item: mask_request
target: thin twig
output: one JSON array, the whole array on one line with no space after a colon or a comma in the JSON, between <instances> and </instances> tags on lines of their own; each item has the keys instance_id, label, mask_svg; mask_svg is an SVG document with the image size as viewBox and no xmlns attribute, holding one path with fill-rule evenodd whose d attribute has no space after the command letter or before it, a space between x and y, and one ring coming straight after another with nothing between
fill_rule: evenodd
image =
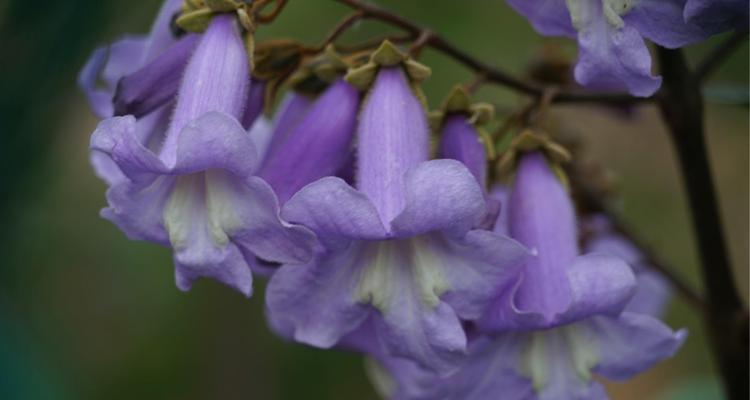
<instances>
[{"instance_id":1,"label":"thin twig","mask_svg":"<svg viewBox=\"0 0 750 400\"><path fill-rule=\"evenodd\" d=\"M261 23L269 23L273 21L280 15L284 8L287 4L287 0L275 0L275 7L270 13L262 15L258 15L257 19Z\"/></svg>"},{"instance_id":2,"label":"thin twig","mask_svg":"<svg viewBox=\"0 0 750 400\"><path fill-rule=\"evenodd\" d=\"M345 18L338 23L330 32L326 37L323 42L319 47L320 50L324 49L328 45L333 43L343 34L349 29L358 21L363 18L364 14L361 10L357 10Z\"/></svg>"},{"instance_id":3,"label":"thin twig","mask_svg":"<svg viewBox=\"0 0 750 400\"><path fill-rule=\"evenodd\" d=\"M734 53L748 38L748 31L736 31L713 49L695 69L695 77L701 82L705 82L726 59Z\"/></svg>"},{"instance_id":4,"label":"thin twig","mask_svg":"<svg viewBox=\"0 0 750 400\"><path fill-rule=\"evenodd\" d=\"M484 75L487 81L502 85L523 94L538 97L542 96L545 90L544 86L521 80L502 70L491 66L475 58L436 33L432 32L409 20L378 7L364 3L359 0L334 0L340 3L364 13L363 18L375 19L399 28L407 32L417 39L425 32L429 32L425 45L439 51L457 61L477 73ZM642 98L623 93L597 93L574 89L566 89L559 92L555 99L556 103L577 103L596 102L614 105L628 105L652 101L653 98Z\"/></svg>"},{"instance_id":5,"label":"thin twig","mask_svg":"<svg viewBox=\"0 0 750 400\"><path fill-rule=\"evenodd\" d=\"M422 30L420 34L417 38L412 44L409 50L409 53L412 58L418 58L423 48L428 44L432 37L432 32L428 30Z\"/></svg>"}]
</instances>

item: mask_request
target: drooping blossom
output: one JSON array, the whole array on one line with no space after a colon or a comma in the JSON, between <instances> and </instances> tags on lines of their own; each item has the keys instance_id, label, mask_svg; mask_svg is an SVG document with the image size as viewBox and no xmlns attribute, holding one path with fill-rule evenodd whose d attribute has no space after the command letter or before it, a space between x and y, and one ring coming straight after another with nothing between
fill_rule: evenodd
<instances>
[{"instance_id":1,"label":"drooping blossom","mask_svg":"<svg viewBox=\"0 0 750 400\"><path fill-rule=\"evenodd\" d=\"M537 31L545 35L577 38L579 47L578 61L574 71L576 80L583 85L606 90L626 90L637 96L651 96L661 85L661 78L652 75L652 60L643 38L669 48L681 47L704 39L712 33L733 28L726 24L712 26L710 30L694 23L686 22L684 15L687 0L507 0L511 7L527 18ZM711 1L692 0L704 4Z\"/></svg>"},{"instance_id":2,"label":"drooping blossom","mask_svg":"<svg viewBox=\"0 0 750 400\"><path fill-rule=\"evenodd\" d=\"M649 265L642 252L629 240L614 230L608 218L602 215L591 215L585 217L581 224L582 228L586 230L584 237L584 249L588 252L593 252L609 254L620 258L627 262L633 269L637 282L637 286L635 294L627 304L626 311L658 317L662 316L672 294L671 287L666 279Z\"/></svg>"},{"instance_id":3,"label":"drooping blossom","mask_svg":"<svg viewBox=\"0 0 750 400\"><path fill-rule=\"evenodd\" d=\"M115 117L102 122L92 136L91 149L106 155L117 165L126 178L112 185L106 194L109 205L101 214L116 224L131 238L146 240L173 247L176 283L180 289L188 290L196 279L203 277L213 278L249 296L252 290L251 268L256 257L277 262L299 263L308 261L314 238L307 229L280 221L277 200L270 186L254 174L259 167L260 157L251 136L240 123L248 90L249 74L248 57L232 16L221 15L214 17L187 65L171 119L158 150L145 147L136 135L137 121L133 116Z\"/></svg>"},{"instance_id":4,"label":"drooping blossom","mask_svg":"<svg viewBox=\"0 0 750 400\"><path fill-rule=\"evenodd\" d=\"M461 320L478 318L495 290L514 275L514 267L525 254L524 249L511 239L486 231L472 229L485 215L486 207L480 186L465 166L456 160L428 160L429 136L424 109L412 90L411 72L420 68L395 57L396 51L387 44L372 56L373 63L359 69L374 81L364 101L357 130L357 150L355 188L337 177L326 177L302 188L284 205L282 214L287 220L307 226L317 234L322 246L313 260L305 265L284 265L272 277L267 290L267 305L269 320L277 331L297 341L321 348L332 347L364 327L371 327L377 346L390 355L412 359L429 369L444 372L451 370L466 351L466 339Z\"/></svg>"}]
</instances>

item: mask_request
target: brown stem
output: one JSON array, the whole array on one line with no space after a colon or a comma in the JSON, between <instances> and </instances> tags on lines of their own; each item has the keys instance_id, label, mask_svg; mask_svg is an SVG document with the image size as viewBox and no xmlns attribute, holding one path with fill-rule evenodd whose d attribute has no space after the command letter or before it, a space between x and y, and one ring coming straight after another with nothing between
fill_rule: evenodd
<instances>
[{"instance_id":1,"label":"brown stem","mask_svg":"<svg viewBox=\"0 0 750 400\"><path fill-rule=\"evenodd\" d=\"M318 47L320 51L330 44L334 43L335 41L358 21L363 18L364 14L361 10L357 10L345 18L338 23L331 31L326 37L323 42L323 43Z\"/></svg>"},{"instance_id":2,"label":"brown stem","mask_svg":"<svg viewBox=\"0 0 750 400\"><path fill-rule=\"evenodd\" d=\"M286 5L288 0L275 0L275 5L272 11L268 14L258 15L258 22L263 23L269 23L275 20L281 13Z\"/></svg>"},{"instance_id":3,"label":"brown stem","mask_svg":"<svg viewBox=\"0 0 750 400\"><path fill-rule=\"evenodd\" d=\"M674 146L677 152L688 199L700 257L701 274L705 286L706 304L705 322L713 352L723 379L726 391L730 399L748 400L748 380L749 372L747 311L736 288L727 251L719 208L709 162L704 134L703 103L699 77L689 70L683 53L679 50L657 48L663 79L663 86L658 98L663 117L669 129Z\"/></svg>"},{"instance_id":4,"label":"brown stem","mask_svg":"<svg viewBox=\"0 0 750 400\"><path fill-rule=\"evenodd\" d=\"M359 0L334 0L349 7L364 12L363 18L375 19L399 28L417 38L428 32L425 44L459 62L476 73L484 75L487 81L504 86L523 94L538 97L543 96L546 87L534 83L521 80L502 70L491 66L475 58L436 33L432 32L409 20L378 7L364 3ZM576 103L593 102L606 103L614 105L628 105L651 101L653 98L641 98L622 93L598 93L569 88L559 92L553 101L560 103Z\"/></svg>"}]
</instances>

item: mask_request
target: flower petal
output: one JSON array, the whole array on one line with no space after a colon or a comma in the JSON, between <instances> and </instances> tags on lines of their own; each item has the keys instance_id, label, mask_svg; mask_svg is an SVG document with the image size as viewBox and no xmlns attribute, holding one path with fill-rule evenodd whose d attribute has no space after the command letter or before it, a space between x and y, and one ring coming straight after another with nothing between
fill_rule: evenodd
<instances>
[{"instance_id":1,"label":"flower petal","mask_svg":"<svg viewBox=\"0 0 750 400\"><path fill-rule=\"evenodd\" d=\"M163 224L163 209L168 202L174 185L174 179L168 176L151 175L151 180L135 183L124 181L113 186L107 191L107 197L108 207L101 211L102 217L116 224L131 240L146 240L165 245L169 245L169 236Z\"/></svg>"},{"instance_id":2,"label":"flower petal","mask_svg":"<svg viewBox=\"0 0 750 400\"><path fill-rule=\"evenodd\" d=\"M506 289L515 282L525 257L529 254L525 248L514 240L488 231L473 230L460 240L452 240L440 235L430 235L434 253L434 261L440 263L448 288L442 299L451 306L463 320L477 320L487 308L498 291Z\"/></svg>"},{"instance_id":3,"label":"flower petal","mask_svg":"<svg viewBox=\"0 0 750 400\"><path fill-rule=\"evenodd\" d=\"M303 188L292 197L283 207L282 215L285 220L306 226L315 232L324 245L331 249L345 247L351 239L374 239L385 238L387 234L380 220L376 209L367 197L354 189L339 178L328 177L319 180Z\"/></svg>"},{"instance_id":4,"label":"flower petal","mask_svg":"<svg viewBox=\"0 0 750 400\"><path fill-rule=\"evenodd\" d=\"M342 337L355 330L367 318L370 308L358 302L356 294L362 269L357 265L362 262L360 248L355 245L342 251L320 254L306 265L283 265L271 278L266 293L266 301L269 321L274 328L285 336L316 347L329 348L336 344Z\"/></svg>"},{"instance_id":5,"label":"flower petal","mask_svg":"<svg viewBox=\"0 0 750 400\"><path fill-rule=\"evenodd\" d=\"M597 8L597 12L592 12L581 22L582 26L578 36L579 50L578 62L574 70L576 79L582 85L600 89L613 90L627 89L633 95L646 97L651 95L659 88L662 78L651 76L651 57L641 35L635 27L626 24L620 27L615 26L604 17L601 3L597 1L591 6Z\"/></svg>"},{"instance_id":6,"label":"flower petal","mask_svg":"<svg viewBox=\"0 0 750 400\"><path fill-rule=\"evenodd\" d=\"M417 235L428 232L441 230L457 236L463 235L470 229L480 223L486 214L487 210L482 190L476 180L464 165L457 161L444 159L425 162L407 172L404 181L405 207L391 223L391 228L395 235L403 237Z\"/></svg>"},{"instance_id":7,"label":"flower petal","mask_svg":"<svg viewBox=\"0 0 750 400\"><path fill-rule=\"evenodd\" d=\"M641 35L658 44L670 48L677 48L706 39L710 34L696 25L686 23L683 14L686 0L640 0L629 13L623 17L625 23L636 28Z\"/></svg>"},{"instance_id":8,"label":"flower petal","mask_svg":"<svg viewBox=\"0 0 750 400\"><path fill-rule=\"evenodd\" d=\"M78 75L77 82L78 86L86 96L93 113L100 118L107 118L114 115L112 102L112 98L114 87L107 87L101 88L98 81L100 72L105 67L107 60L108 47L98 47L92 54Z\"/></svg>"},{"instance_id":9,"label":"flower petal","mask_svg":"<svg viewBox=\"0 0 750 400\"><path fill-rule=\"evenodd\" d=\"M259 159L254 143L247 132L235 118L220 112L209 112L195 120L187 123L180 133L177 141L176 160L172 169L175 173L186 174L211 169L224 169L240 177L250 176L257 168Z\"/></svg>"},{"instance_id":10,"label":"flower petal","mask_svg":"<svg viewBox=\"0 0 750 400\"><path fill-rule=\"evenodd\" d=\"M559 291L554 302L532 302L527 296L525 301L519 295L524 279L546 279L541 276L533 277L523 274L513 290L507 291L497 299L479 323L484 331L511 330L544 329L571 323L593 315L602 314L615 315L622 311L634 293L636 285L635 278L629 266L618 258L600 254L590 254L576 258L567 273L567 284L557 285L566 290Z\"/></svg>"},{"instance_id":11,"label":"flower petal","mask_svg":"<svg viewBox=\"0 0 750 400\"><path fill-rule=\"evenodd\" d=\"M220 250L209 248L200 249L193 247L186 251L180 251L175 254L175 278L177 287L181 290L186 291L190 290L194 282L200 278L209 278L214 279L238 291L247 297L252 297L252 275L250 266L236 246L230 245Z\"/></svg>"},{"instance_id":12,"label":"flower petal","mask_svg":"<svg viewBox=\"0 0 750 400\"><path fill-rule=\"evenodd\" d=\"M138 118L151 112L157 108L173 99L177 94L185 68L201 36L195 34L191 34L184 37L161 53L157 58L131 74L125 76L118 81L113 100L114 106L115 115L133 115Z\"/></svg>"},{"instance_id":13,"label":"flower petal","mask_svg":"<svg viewBox=\"0 0 750 400\"><path fill-rule=\"evenodd\" d=\"M649 316L626 312L615 318L600 317L592 319L589 324L590 328L596 335L599 349L599 361L593 371L613 380L625 380L648 369L658 362L673 356L677 350L683 343L687 336L687 332L683 330L675 332L656 319Z\"/></svg>"},{"instance_id":14,"label":"flower petal","mask_svg":"<svg viewBox=\"0 0 750 400\"><path fill-rule=\"evenodd\" d=\"M554 36L563 36L574 37L576 32L571 20L570 14L565 1L561 0L507 0L507 3L519 13L528 19L536 30L543 35Z\"/></svg>"}]
</instances>

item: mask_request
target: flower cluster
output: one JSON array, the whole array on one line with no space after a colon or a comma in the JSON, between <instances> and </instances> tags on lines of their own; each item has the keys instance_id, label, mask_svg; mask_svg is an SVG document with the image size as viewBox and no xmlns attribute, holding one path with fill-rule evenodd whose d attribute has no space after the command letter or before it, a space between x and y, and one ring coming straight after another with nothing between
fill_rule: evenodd
<instances>
[{"instance_id":1,"label":"flower cluster","mask_svg":"<svg viewBox=\"0 0 750 400\"><path fill-rule=\"evenodd\" d=\"M440 111L428 116L420 83L432 72L386 41L368 55L341 57L330 49L305 59L292 43L278 42L270 49L255 44L248 2L167 0L147 38L129 38L95 52L78 79L101 121L91 137L92 165L109 187L103 215L131 238L160 244L173 250L177 287L188 291L197 278L212 278L251 297L253 273L269 278L266 301L269 326L283 338L321 348L341 348L368 354L373 381L386 397L398 399L597 399L607 397L594 375L622 381L673 355L685 339L685 331L674 332L657 319L669 294L669 286L646 265L638 249L612 229L605 216L577 216L560 164L571 157L566 150L538 132L527 130L514 139L502 163L514 176L509 186L493 186L488 176L488 155L495 160L494 143L481 126L494 118L491 106L473 103L464 89L454 89ZM651 94L659 82L651 76L640 34L678 46L706 32L698 25L679 22L684 31L657 28L654 17L669 18L685 1L510 0L545 33L581 34L582 56L576 73L581 81L617 86L626 83L635 94ZM287 78L291 88L271 120L260 114L271 107L280 82ZM714 7L699 1L688 1L691 10ZM433 156L431 130L440 138ZM181 33L169 28L175 14Z\"/></svg>"},{"instance_id":2,"label":"flower cluster","mask_svg":"<svg viewBox=\"0 0 750 400\"><path fill-rule=\"evenodd\" d=\"M735 28L747 30L750 7L747 0L507 0L508 4L528 19L536 30L543 35L577 38L579 47L578 63L575 68L575 78L582 85L600 89L626 90L636 96L650 96L661 86L661 78L652 75L651 57L645 43L644 38L664 47L677 48L706 39L710 35Z\"/></svg>"}]
</instances>

